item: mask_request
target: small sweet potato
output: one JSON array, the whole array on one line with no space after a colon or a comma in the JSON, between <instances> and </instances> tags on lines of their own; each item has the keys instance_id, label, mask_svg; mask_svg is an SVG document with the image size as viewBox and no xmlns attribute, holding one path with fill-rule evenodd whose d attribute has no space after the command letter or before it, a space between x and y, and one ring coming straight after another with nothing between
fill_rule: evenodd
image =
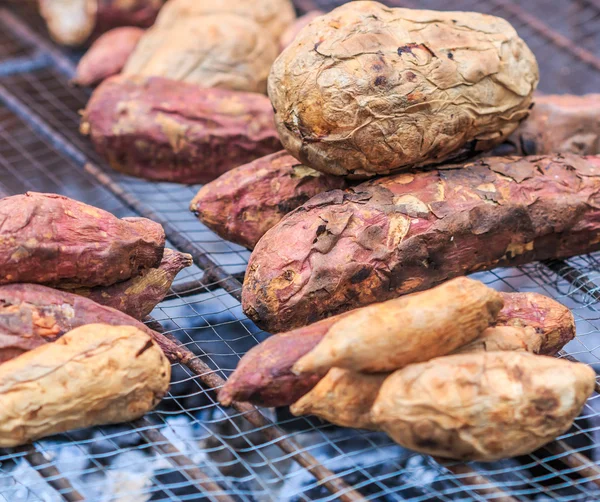
<instances>
[{"instance_id":1,"label":"small sweet potato","mask_svg":"<svg viewBox=\"0 0 600 502\"><path fill-rule=\"evenodd\" d=\"M101 324L93 324L80 327L68 333L56 342L44 345L0 365L0 447L13 447L50 435L84 427L123 422L139 418L154 408L168 391L171 367L164 354L149 335L131 326L112 326Z\"/></svg>"},{"instance_id":2,"label":"small sweet potato","mask_svg":"<svg viewBox=\"0 0 600 502\"><path fill-rule=\"evenodd\" d=\"M225 239L252 249L265 232L274 226L288 213L309 200L313 196L328 190L347 187L345 178L324 174L302 165L286 152L282 151L256 160L250 163L233 169L225 173L215 180L202 187L191 203L190 208L206 226Z\"/></svg>"},{"instance_id":3,"label":"small sweet potato","mask_svg":"<svg viewBox=\"0 0 600 502\"><path fill-rule=\"evenodd\" d=\"M186 183L203 183L211 181L230 169L282 149L273 122L273 112L268 98L259 94L236 92L219 89L202 89L195 85L159 78L125 77L121 75L107 79L95 90L83 114L81 133L89 134L96 149L118 171L148 179Z\"/></svg>"},{"instance_id":4,"label":"small sweet potato","mask_svg":"<svg viewBox=\"0 0 600 502\"><path fill-rule=\"evenodd\" d=\"M309 24L315 19L325 14L323 11L317 10L313 10L308 12L300 17L284 31L279 39L280 51L282 51L291 44L299 33Z\"/></svg>"},{"instance_id":5,"label":"small sweet potato","mask_svg":"<svg viewBox=\"0 0 600 502\"><path fill-rule=\"evenodd\" d=\"M66 287L80 287L108 286L135 276L150 268L158 267L163 255L165 239L164 231L160 225L145 218L126 218L120 219L105 211L59 195L29 192L22 195L11 196L0 200L0 284L23 282L36 283Z\"/></svg>"},{"instance_id":6,"label":"small sweet potato","mask_svg":"<svg viewBox=\"0 0 600 502\"><path fill-rule=\"evenodd\" d=\"M142 320L164 299L178 273L183 269L192 265L193 261L191 255L177 252L169 249L165 249L162 262L158 268L150 269L138 276L122 282L107 287L81 288L71 290L71 292L88 298L99 304L114 308L129 315L135 319Z\"/></svg>"},{"instance_id":7,"label":"small sweet potato","mask_svg":"<svg viewBox=\"0 0 600 502\"><path fill-rule=\"evenodd\" d=\"M99 37L91 46L78 63L75 78L71 81L78 86L94 86L109 77L120 73L129 57L135 48L145 30L135 27L121 27L110 30Z\"/></svg>"},{"instance_id":8,"label":"small sweet potato","mask_svg":"<svg viewBox=\"0 0 600 502\"><path fill-rule=\"evenodd\" d=\"M359 372L376 373L392 371L412 363L424 361L450 353L475 339L494 322L503 305L502 295L476 280L460 277L429 290L363 308L350 313L330 327L323 339L313 350L299 360L293 367L293 373L320 373L335 367Z\"/></svg>"},{"instance_id":9,"label":"small sweet potato","mask_svg":"<svg viewBox=\"0 0 600 502\"><path fill-rule=\"evenodd\" d=\"M600 249L600 157L582 157L569 154L549 156L484 158L471 163L396 175L361 184L345 191L335 190L318 195L285 217L262 237L250 258L242 296L244 311L258 325L271 332L285 331L355 308L428 288L457 276L501 266L514 266L537 260L568 257Z\"/></svg>"},{"instance_id":10,"label":"small sweet potato","mask_svg":"<svg viewBox=\"0 0 600 502\"><path fill-rule=\"evenodd\" d=\"M511 326L495 326L486 329L476 338L453 352L455 354L485 351L489 352L502 351L528 352L535 354L539 354L543 343L542 334L538 333L533 327L528 327L524 328Z\"/></svg>"},{"instance_id":11,"label":"small sweet potato","mask_svg":"<svg viewBox=\"0 0 600 502\"><path fill-rule=\"evenodd\" d=\"M395 372L384 381L371 411L371 420L402 446L423 453L446 458L473 461L492 461L529 453L549 442L569 428L594 390L595 372L588 365L522 352L479 352L441 357L423 363L413 364Z\"/></svg>"}]
</instances>

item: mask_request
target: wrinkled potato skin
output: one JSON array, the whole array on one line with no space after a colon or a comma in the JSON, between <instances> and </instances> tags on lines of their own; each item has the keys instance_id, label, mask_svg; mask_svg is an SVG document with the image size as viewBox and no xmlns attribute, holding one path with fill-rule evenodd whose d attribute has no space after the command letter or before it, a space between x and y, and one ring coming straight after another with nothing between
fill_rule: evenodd
<instances>
[{"instance_id":1,"label":"wrinkled potato skin","mask_svg":"<svg viewBox=\"0 0 600 502\"><path fill-rule=\"evenodd\" d=\"M120 219L105 211L59 195L29 192L0 199L0 284L24 282L59 286L63 287L80 286L84 287L107 286L128 279L160 264L163 255L165 240L164 230L159 224L144 218L126 218Z\"/></svg>"},{"instance_id":2,"label":"wrinkled potato skin","mask_svg":"<svg viewBox=\"0 0 600 502\"><path fill-rule=\"evenodd\" d=\"M165 249L162 262L158 268L150 269L140 276L107 287L85 288L74 289L71 292L88 298L96 303L116 309L138 320L142 320L151 313L154 308L165 298L175 278L180 271L194 264L191 255L178 252L169 249Z\"/></svg>"},{"instance_id":3,"label":"wrinkled potato skin","mask_svg":"<svg viewBox=\"0 0 600 502\"><path fill-rule=\"evenodd\" d=\"M494 326L486 329L475 339L453 352L455 354L478 352L484 351L487 352L506 351L527 352L539 355L543 342L541 334L531 327L524 328L509 326Z\"/></svg>"},{"instance_id":4,"label":"wrinkled potato skin","mask_svg":"<svg viewBox=\"0 0 600 502\"><path fill-rule=\"evenodd\" d=\"M600 158L565 155L485 158L459 167L400 174L361 184L346 191L335 190L316 196L286 217L262 237L250 258L242 298L244 310L253 321L269 332L281 332L359 307L432 287L451 278L501 266L513 266L539 260L584 254L600 249Z\"/></svg>"},{"instance_id":5,"label":"wrinkled potato skin","mask_svg":"<svg viewBox=\"0 0 600 502\"><path fill-rule=\"evenodd\" d=\"M373 407L371 420L402 446L423 453L446 458L474 461L492 461L529 453L549 442L568 429L594 390L595 372L587 365L521 352L481 352L442 357L423 363L408 366L392 374L383 383Z\"/></svg>"},{"instance_id":6,"label":"wrinkled potato skin","mask_svg":"<svg viewBox=\"0 0 600 502\"><path fill-rule=\"evenodd\" d=\"M332 368L309 393L305 395L292 405L290 409L293 414L297 416L309 414L315 415L331 423L345 427L377 430L378 428L371 420L371 408L377 397L378 391L388 375L384 374L367 375L338 368Z\"/></svg>"},{"instance_id":7,"label":"wrinkled potato skin","mask_svg":"<svg viewBox=\"0 0 600 502\"><path fill-rule=\"evenodd\" d=\"M534 56L509 23L501 18L477 13L432 11L388 8L378 2L348 3L313 21L275 61L269 79L269 94L276 112L276 122L284 147L301 162L320 171L357 178L365 178L442 162L487 150L501 143L527 115L538 80L538 69Z\"/></svg>"},{"instance_id":8,"label":"wrinkled potato skin","mask_svg":"<svg viewBox=\"0 0 600 502\"><path fill-rule=\"evenodd\" d=\"M315 19L325 14L323 11L317 10L313 10L308 12L300 17L284 31L279 40L280 46L280 51L282 51L291 44L300 32Z\"/></svg>"},{"instance_id":9,"label":"wrinkled potato skin","mask_svg":"<svg viewBox=\"0 0 600 502\"><path fill-rule=\"evenodd\" d=\"M203 186L191 203L190 208L206 226L224 239L252 249L264 234L277 223L288 213L306 202L315 195L333 189L341 189L347 186L344 178L325 174L302 165L285 151L281 151L228 171L215 180Z\"/></svg>"},{"instance_id":10,"label":"wrinkled potato skin","mask_svg":"<svg viewBox=\"0 0 600 502\"><path fill-rule=\"evenodd\" d=\"M125 65L123 74L129 76L160 77L196 85L205 88L217 88L238 91L266 93L267 80L271 66L277 55L278 47L269 34L252 20L236 15L219 14L197 17L183 18L171 26L156 25L145 32Z\"/></svg>"},{"instance_id":11,"label":"wrinkled potato skin","mask_svg":"<svg viewBox=\"0 0 600 502\"><path fill-rule=\"evenodd\" d=\"M0 447L14 447L39 438L78 428L129 421L136 419L153 409L167 392L170 380L170 365L165 356L149 335L133 327L92 324L71 331L56 342L39 347L0 366Z\"/></svg>"},{"instance_id":12,"label":"wrinkled potato skin","mask_svg":"<svg viewBox=\"0 0 600 502\"><path fill-rule=\"evenodd\" d=\"M288 0L212 0L208 1L190 0L170 0L161 11L156 24L160 26L175 26L183 19L216 14L233 14L253 20L268 31L277 41L284 31L293 23L296 16L292 2Z\"/></svg>"},{"instance_id":13,"label":"wrinkled potato skin","mask_svg":"<svg viewBox=\"0 0 600 502\"><path fill-rule=\"evenodd\" d=\"M132 27L121 27L109 31L99 37L91 46L79 62L76 70L76 74L73 83L80 86L93 86L112 76L120 73L144 32L142 28Z\"/></svg>"},{"instance_id":14,"label":"wrinkled potato skin","mask_svg":"<svg viewBox=\"0 0 600 502\"><path fill-rule=\"evenodd\" d=\"M424 361L450 353L475 339L494 322L503 305L502 295L476 280L460 277L429 290L359 309L332 325L319 345L295 364L292 371L296 374L322 372L334 367L367 373L378 373L396 370L412 363Z\"/></svg>"},{"instance_id":15,"label":"wrinkled potato skin","mask_svg":"<svg viewBox=\"0 0 600 502\"><path fill-rule=\"evenodd\" d=\"M282 149L273 122L273 113L268 98L258 94L227 91L220 89L203 89L193 85L161 78L125 77L121 75L107 79L95 90L83 114L81 132L89 135L96 149L117 171L155 181L167 181L192 184L209 182L230 169Z\"/></svg>"}]
</instances>

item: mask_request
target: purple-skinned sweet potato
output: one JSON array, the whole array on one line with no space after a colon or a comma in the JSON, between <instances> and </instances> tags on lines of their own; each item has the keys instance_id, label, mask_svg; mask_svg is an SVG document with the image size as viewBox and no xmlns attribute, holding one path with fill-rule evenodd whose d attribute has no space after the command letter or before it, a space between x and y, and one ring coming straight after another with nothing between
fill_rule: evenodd
<instances>
[{"instance_id":1,"label":"purple-skinned sweet potato","mask_svg":"<svg viewBox=\"0 0 600 502\"><path fill-rule=\"evenodd\" d=\"M29 282L63 287L83 287L108 286L131 278L148 269L159 267L163 254L165 241L164 229L159 224L144 218L118 218L103 210L59 195L29 192L25 194L3 198L0 203L0 284Z\"/></svg>"},{"instance_id":2,"label":"purple-skinned sweet potato","mask_svg":"<svg viewBox=\"0 0 600 502\"><path fill-rule=\"evenodd\" d=\"M347 187L347 181L343 178L318 172L301 164L286 152L282 151L256 160L248 164L235 168L202 187L191 203L190 208L206 226L225 239L252 249L265 232L275 225L288 213L309 200L313 196L328 190Z\"/></svg>"},{"instance_id":3,"label":"purple-skinned sweet potato","mask_svg":"<svg viewBox=\"0 0 600 502\"><path fill-rule=\"evenodd\" d=\"M457 276L501 266L514 266L537 260L568 257L600 249L600 158L558 154L554 156L486 158L462 165L396 175L364 183L345 191L335 190L317 196L287 216L263 236L251 256L244 284L242 301L246 315L269 332L285 331L355 308L428 288Z\"/></svg>"},{"instance_id":4,"label":"purple-skinned sweet potato","mask_svg":"<svg viewBox=\"0 0 600 502\"><path fill-rule=\"evenodd\" d=\"M183 183L206 183L233 168L282 149L273 122L273 113L269 99L264 95L217 89L205 89L194 85L162 78L126 77L122 75L107 79L95 90L83 114L81 133L89 134L96 149L116 170L142 178Z\"/></svg>"},{"instance_id":5,"label":"purple-skinned sweet potato","mask_svg":"<svg viewBox=\"0 0 600 502\"><path fill-rule=\"evenodd\" d=\"M135 27L121 27L110 30L99 37L80 60L77 67L75 78L71 81L78 86L93 86L112 76L119 74L123 68L128 58L135 48L145 30Z\"/></svg>"},{"instance_id":6,"label":"purple-skinned sweet potato","mask_svg":"<svg viewBox=\"0 0 600 502\"><path fill-rule=\"evenodd\" d=\"M229 378L218 394L219 400L224 405L230 405L232 401L248 401L256 405L268 407L288 406L310 391L323 376L323 372L319 373L296 375L292 372L292 368L299 359L315 348L325 335L341 318L353 313L349 312L279 335L273 336L253 348L241 359L236 370ZM496 321L496 326L509 326L523 328L533 328L541 339L540 353L544 355L554 355L575 336L575 323L570 310L554 300L538 293L501 293L504 303Z\"/></svg>"},{"instance_id":7,"label":"purple-skinned sweet potato","mask_svg":"<svg viewBox=\"0 0 600 502\"><path fill-rule=\"evenodd\" d=\"M82 288L71 290L71 292L88 298L99 304L114 308L129 315L135 319L142 320L164 299L178 273L185 268L191 266L193 262L191 255L178 252L169 249L165 249L162 261L158 268L149 269L141 275L132 278L127 281L122 282L106 287Z\"/></svg>"}]
</instances>

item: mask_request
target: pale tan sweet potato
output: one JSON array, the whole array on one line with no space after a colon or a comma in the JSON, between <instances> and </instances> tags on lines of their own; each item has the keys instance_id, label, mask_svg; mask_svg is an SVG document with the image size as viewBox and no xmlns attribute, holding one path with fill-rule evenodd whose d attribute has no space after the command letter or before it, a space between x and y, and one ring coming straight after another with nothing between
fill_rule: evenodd
<instances>
[{"instance_id":1,"label":"pale tan sweet potato","mask_svg":"<svg viewBox=\"0 0 600 502\"><path fill-rule=\"evenodd\" d=\"M273 64L268 91L276 111L276 122L284 147L301 162L320 171L357 178L364 178L446 161L487 150L499 144L514 131L527 114L539 78L535 57L510 24L502 18L471 12L446 12L388 8L377 2L350 2L315 20L303 30Z\"/></svg>"},{"instance_id":2,"label":"pale tan sweet potato","mask_svg":"<svg viewBox=\"0 0 600 502\"><path fill-rule=\"evenodd\" d=\"M475 339L494 322L503 305L502 295L478 281L462 277L448 282L430 290L366 307L349 314L330 327L323 339L313 350L301 358L293 367L293 372L298 374L322 372L334 367L346 369L353 371L372 373L392 371L415 362L419 362L450 353Z\"/></svg>"},{"instance_id":3,"label":"pale tan sweet potato","mask_svg":"<svg viewBox=\"0 0 600 502\"><path fill-rule=\"evenodd\" d=\"M25 282L67 287L82 287L107 286L126 280L160 264L164 252L165 235L162 226L145 218L126 218L120 219L105 211L59 195L29 192L22 195L11 196L0 200L0 284Z\"/></svg>"},{"instance_id":4,"label":"pale tan sweet potato","mask_svg":"<svg viewBox=\"0 0 600 502\"><path fill-rule=\"evenodd\" d=\"M269 100L260 94L228 91L221 89L203 89L197 86L162 78L125 77L121 75L107 79L95 90L83 114L81 132L89 135L97 151L118 171L152 180L185 183L206 183L233 168L282 149L273 122L273 113Z\"/></svg>"},{"instance_id":5,"label":"pale tan sweet potato","mask_svg":"<svg viewBox=\"0 0 600 502\"><path fill-rule=\"evenodd\" d=\"M317 196L285 217L262 237L250 258L242 296L244 311L254 321L269 332L285 331L355 308L428 288L457 276L501 266L514 266L537 260L568 257L600 249L600 157L583 157L565 154L550 156L486 158L454 167L400 174L361 184L346 191L335 190Z\"/></svg>"},{"instance_id":6,"label":"pale tan sweet potato","mask_svg":"<svg viewBox=\"0 0 600 502\"><path fill-rule=\"evenodd\" d=\"M301 16L283 32L279 39L280 51L282 51L293 42L297 35L309 24L315 19L325 14L323 11L317 10L312 10Z\"/></svg>"},{"instance_id":7,"label":"pale tan sweet potato","mask_svg":"<svg viewBox=\"0 0 600 502\"><path fill-rule=\"evenodd\" d=\"M539 333L532 327L495 326L486 329L476 338L453 352L455 354L486 351L487 352L504 351L527 352L535 354L539 354L543 344L542 334Z\"/></svg>"},{"instance_id":8,"label":"pale tan sweet potato","mask_svg":"<svg viewBox=\"0 0 600 502\"><path fill-rule=\"evenodd\" d=\"M171 366L164 354L149 335L131 326L112 326L100 324L82 326L68 333L56 342L44 345L0 365L0 447L13 447L53 434L90 426L123 422L139 418L154 408L168 391Z\"/></svg>"},{"instance_id":9,"label":"pale tan sweet potato","mask_svg":"<svg viewBox=\"0 0 600 502\"><path fill-rule=\"evenodd\" d=\"M419 452L441 457L473 461L491 461L529 453L549 442L569 428L594 390L595 372L587 365L521 352L480 352L442 357L423 363L410 365L394 373L385 380L373 405L371 417L374 424L386 432L400 445Z\"/></svg>"},{"instance_id":10,"label":"pale tan sweet potato","mask_svg":"<svg viewBox=\"0 0 600 502\"><path fill-rule=\"evenodd\" d=\"M309 200L313 196L328 190L339 188L345 188L347 184L344 178L325 174L302 165L285 151L281 151L228 171L215 180L203 186L191 203L190 208L204 224L222 238L252 249L265 232L281 220L286 214Z\"/></svg>"},{"instance_id":11,"label":"pale tan sweet potato","mask_svg":"<svg viewBox=\"0 0 600 502\"><path fill-rule=\"evenodd\" d=\"M145 30L135 27L121 27L110 30L99 37L91 46L79 62L76 70L76 74L72 82L80 86L92 86L98 84L107 78L120 73L129 57L135 48Z\"/></svg>"},{"instance_id":12,"label":"pale tan sweet potato","mask_svg":"<svg viewBox=\"0 0 600 502\"><path fill-rule=\"evenodd\" d=\"M129 315L135 319L142 320L151 313L154 308L162 301L167 294L175 278L180 271L194 264L191 255L178 252L169 249L165 249L162 261L159 267L147 270L143 274L122 282L106 287L80 288L69 291L88 298L99 304L114 308Z\"/></svg>"}]
</instances>

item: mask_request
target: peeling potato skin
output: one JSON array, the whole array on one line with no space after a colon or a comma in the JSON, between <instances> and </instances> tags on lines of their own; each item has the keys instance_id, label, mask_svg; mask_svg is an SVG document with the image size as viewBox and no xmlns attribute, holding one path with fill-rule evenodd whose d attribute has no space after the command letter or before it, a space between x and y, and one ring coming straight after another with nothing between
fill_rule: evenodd
<instances>
[{"instance_id":1,"label":"peeling potato skin","mask_svg":"<svg viewBox=\"0 0 600 502\"><path fill-rule=\"evenodd\" d=\"M131 326L110 326L102 324L93 324L77 328L53 343L41 346L0 366L0 447L14 447L57 433L90 426L125 422L139 418L154 408L168 391L171 368L165 356L149 335Z\"/></svg>"},{"instance_id":2,"label":"peeling potato skin","mask_svg":"<svg viewBox=\"0 0 600 502\"><path fill-rule=\"evenodd\" d=\"M315 348L331 328L344 316L352 316L357 310L337 316L331 317L311 325L293 330L287 333L271 337L253 348L241 359L236 370L229 378L219 393L219 399L223 405L229 406L232 401L248 401L257 406L272 407L287 406L295 402L312 389L325 373L304 373L298 376L292 372L292 368L297 361ZM540 354L553 355L575 337L575 326L573 316L567 308L552 299L537 293L500 293L504 301L504 306L498 315L495 325L526 329L533 328L541 340Z\"/></svg>"},{"instance_id":3,"label":"peeling potato skin","mask_svg":"<svg viewBox=\"0 0 600 502\"><path fill-rule=\"evenodd\" d=\"M150 269L140 276L107 287L85 288L76 289L71 292L88 298L96 303L116 309L138 320L142 320L151 313L154 308L165 298L175 278L180 271L194 264L191 255L178 252L166 248L159 268Z\"/></svg>"},{"instance_id":4,"label":"peeling potato skin","mask_svg":"<svg viewBox=\"0 0 600 502\"><path fill-rule=\"evenodd\" d=\"M197 86L167 79L116 76L106 80L95 90L83 114L81 132L89 135L97 151L118 171L150 180L186 183L207 183L233 168L282 149L273 122L273 113L268 98L259 94L228 91L219 89L202 89Z\"/></svg>"},{"instance_id":5,"label":"peeling potato skin","mask_svg":"<svg viewBox=\"0 0 600 502\"><path fill-rule=\"evenodd\" d=\"M595 372L587 365L521 352L481 352L441 357L424 363L414 364L395 372L384 381L372 409L371 420L400 445L418 452L440 457L472 461L492 461L529 453L551 441L570 427L594 389Z\"/></svg>"},{"instance_id":6,"label":"peeling potato skin","mask_svg":"<svg viewBox=\"0 0 600 502\"><path fill-rule=\"evenodd\" d=\"M510 24L501 18L477 13L429 11L386 7L376 2L348 2L348 3L313 21L275 61L270 74L268 92L276 112L276 122L284 147L301 162L319 171L361 179L466 157L493 148L509 136L526 116L539 78L535 57Z\"/></svg>"},{"instance_id":7,"label":"peeling potato skin","mask_svg":"<svg viewBox=\"0 0 600 502\"><path fill-rule=\"evenodd\" d=\"M347 184L344 178L325 174L302 165L285 151L281 151L228 171L215 180L203 186L191 203L190 208L206 226L224 239L252 249L264 234L277 223L288 213L306 202L315 195L329 190L346 188Z\"/></svg>"},{"instance_id":8,"label":"peeling potato skin","mask_svg":"<svg viewBox=\"0 0 600 502\"><path fill-rule=\"evenodd\" d=\"M300 32L315 19L325 14L325 12L318 10L312 10L300 17L283 32L279 40L280 46L280 51L282 51L291 44Z\"/></svg>"},{"instance_id":9,"label":"peeling potato skin","mask_svg":"<svg viewBox=\"0 0 600 502\"><path fill-rule=\"evenodd\" d=\"M250 259L242 297L244 312L256 323L268 332L281 332L359 307L429 288L454 277L502 266L513 266L543 259L560 258L591 252L600 248L600 158L558 155L520 158L502 157L482 159L456 167L401 174L361 184L346 191L334 190L317 196L288 215L259 241Z\"/></svg>"},{"instance_id":10,"label":"peeling potato skin","mask_svg":"<svg viewBox=\"0 0 600 502\"><path fill-rule=\"evenodd\" d=\"M105 211L59 195L29 192L0 199L0 284L25 282L67 287L75 286L90 287L102 285L107 286L128 279L160 264L163 255L165 239L164 229L158 224L145 218L126 218L120 219Z\"/></svg>"},{"instance_id":11,"label":"peeling potato skin","mask_svg":"<svg viewBox=\"0 0 600 502\"><path fill-rule=\"evenodd\" d=\"M72 82L80 86L93 86L112 76L120 73L128 58L135 48L145 30L135 27L121 27L110 30L99 37L91 46L78 63L75 77Z\"/></svg>"}]
</instances>

